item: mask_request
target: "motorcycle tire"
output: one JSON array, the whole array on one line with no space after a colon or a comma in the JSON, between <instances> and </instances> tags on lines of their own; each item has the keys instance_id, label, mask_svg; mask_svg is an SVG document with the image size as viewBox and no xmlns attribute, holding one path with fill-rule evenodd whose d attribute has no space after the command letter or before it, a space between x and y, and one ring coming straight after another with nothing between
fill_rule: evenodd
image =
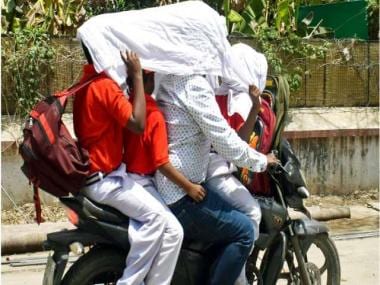
<instances>
[{"instance_id":1,"label":"motorcycle tire","mask_svg":"<svg viewBox=\"0 0 380 285\"><path fill-rule=\"evenodd\" d=\"M314 272L316 277L312 280L312 284L333 285L339 285L341 273L340 268L340 263L338 253L334 243L327 234L318 234L313 239L311 244L306 253L308 266L310 271L314 270L319 272ZM291 259L287 258L275 284L297 285L302 283L300 279L297 267L293 272L289 272L290 265L289 264L294 262L295 257L293 252ZM312 260L317 250L324 256L324 264L320 267L315 264L316 260ZM270 263L268 255L269 251L266 250L263 257L260 271L262 272L263 268ZM290 273L295 281L291 282L289 277ZM323 276L323 280L316 280L321 276ZM310 254L314 253L314 255Z\"/></svg>"},{"instance_id":2,"label":"motorcycle tire","mask_svg":"<svg viewBox=\"0 0 380 285\"><path fill-rule=\"evenodd\" d=\"M64 285L76 285L109 284L107 285L115 284L122 274L125 267L126 254L121 251L111 248L93 248L87 253L80 257L69 269L65 275L61 284Z\"/></svg>"},{"instance_id":3,"label":"motorcycle tire","mask_svg":"<svg viewBox=\"0 0 380 285\"><path fill-rule=\"evenodd\" d=\"M319 272L322 276L327 273L326 279L324 284L329 285L339 285L341 276L340 264L338 252L334 243L330 237L326 234L317 234L313 240L312 244L320 250L325 258L325 264L321 267L317 266L319 270ZM309 257L308 252L309 254L311 246L306 254L308 258L308 263L313 263L313 260Z\"/></svg>"}]
</instances>

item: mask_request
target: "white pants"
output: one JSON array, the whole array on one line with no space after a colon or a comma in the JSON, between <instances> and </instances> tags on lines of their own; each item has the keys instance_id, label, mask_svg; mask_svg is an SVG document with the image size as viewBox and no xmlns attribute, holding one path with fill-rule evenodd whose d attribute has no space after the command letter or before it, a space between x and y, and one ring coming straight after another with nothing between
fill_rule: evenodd
<instances>
[{"instance_id":1,"label":"white pants","mask_svg":"<svg viewBox=\"0 0 380 285\"><path fill-rule=\"evenodd\" d=\"M220 195L224 199L237 209L246 214L251 220L254 226L254 240L257 240L259 233L259 226L261 219L261 212L260 207L258 202L244 186L238 179L231 174L226 174L218 176L209 178L206 183L210 191L214 191ZM245 265L238 279L236 280L235 285L246 285L247 283L245 271Z\"/></svg>"},{"instance_id":2,"label":"white pants","mask_svg":"<svg viewBox=\"0 0 380 285\"><path fill-rule=\"evenodd\" d=\"M149 191L145 189L139 184L134 181L125 171L125 166L123 163L119 168L97 183L82 189L82 193L91 199L100 203L108 205L117 209L121 212L130 217L129 235L129 239L131 247L126 260L126 267L121 278L118 280L117 285L150 285L165 284L169 285L173 274L183 238L183 231L181 226L169 209L164 205L156 194L154 188L148 186Z\"/></svg>"},{"instance_id":3,"label":"white pants","mask_svg":"<svg viewBox=\"0 0 380 285\"><path fill-rule=\"evenodd\" d=\"M254 225L254 240L257 240L259 233L259 226L261 219L261 213L260 206L258 202L246 188L236 177L231 174L227 174L219 176L213 177L207 180L207 185L210 186L210 190L214 191L217 193L234 207L240 211L246 214L251 220Z\"/></svg>"}]
</instances>

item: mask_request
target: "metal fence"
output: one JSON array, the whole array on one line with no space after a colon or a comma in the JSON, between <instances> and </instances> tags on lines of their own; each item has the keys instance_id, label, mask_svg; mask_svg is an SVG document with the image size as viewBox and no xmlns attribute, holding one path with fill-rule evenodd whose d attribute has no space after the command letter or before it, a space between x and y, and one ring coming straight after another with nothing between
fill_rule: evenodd
<instances>
[{"instance_id":1,"label":"metal fence","mask_svg":"<svg viewBox=\"0 0 380 285\"><path fill-rule=\"evenodd\" d=\"M331 46L324 60L297 59L292 61L306 71L300 89L291 94L291 107L324 107L355 106L379 106L379 42L331 41ZM40 93L45 94L50 94L68 87L79 79L82 69L82 65L85 61L79 44L76 40L64 38L53 39L53 44L57 49L53 73L49 75L49 79L41 88ZM2 114L10 114L14 112L13 86L12 75L2 72ZM67 111L71 109L69 104ZM235 38L234 42L240 40ZM1 39L5 41L10 39Z\"/></svg>"},{"instance_id":2,"label":"metal fence","mask_svg":"<svg viewBox=\"0 0 380 285\"><path fill-rule=\"evenodd\" d=\"M379 102L379 42L364 42L336 41L332 43L326 56L323 60L314 60L304 59L299 62L299 66L302 66L304 71L307 71L303 79L301 88L297 91L291 94L291 106L296 107L336 107L343 106L347 107L354 106L378 106Z\"/></svg>"}]
</instances>

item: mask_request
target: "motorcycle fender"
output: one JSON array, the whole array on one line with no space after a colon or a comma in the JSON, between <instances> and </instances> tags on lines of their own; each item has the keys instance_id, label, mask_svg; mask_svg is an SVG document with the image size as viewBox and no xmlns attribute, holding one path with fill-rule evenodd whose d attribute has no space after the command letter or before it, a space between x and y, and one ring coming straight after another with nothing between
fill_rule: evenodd
<instances>
[{"instance_id":1,"label":"motorcycle fender","mask_svg":"<svg viewBox=\"0 0 380 285\"><path fill-rule=\"evenodd\" d=\"M65 250L69 251L69 247L71 243L75 242L79 242L86 246L96 243L105 243L107 244L112 242L99 235L97 235L77 229L67 230L56 232L50 233L47 235L47 239L43 244L44 250L55 250L53 251L61 250Z\"/></svg>"},{"instance_id":2,"label":"motorcycle fender","mask_svg":"<svg viewBox=\"0 0 380 285\"><path fill-rule=\"evenodd\" d=\"M267 250L266 255L269 255L264 258L266 260L265 264L262 264L260 270L263 280L263 284L268 285L275 285L282 268L285 261L287 240L286 235L281 231L279 238Z\"/></svg>"},{"instance_id":3,"label":"motorcycle fender","mask_svg":"<svg viewBox=\"0 0 380 285\"><path fill-rule=\"evenodd\" d=\"M66 251L55 251L53 255L49 255L43 278L43 285L57 285L61 284L61 280L66 267L68 261L69 253Z\"/></svg>"},{"instance_id":4,"label":"motorcycle fender","mask_svg":"<svg viewBox=\"0 0 380 285\"><path fill-rule=\"evenodd\" d=\"M43 280L43 285L59 285L66 267L69 255L70 249L70 244L73 242L79 242L86 246L95 243L108 243L110 242L101 237L90 233L84 232L78 229L72 230L66 230L58 232L49 233L47 236L47 240L43 242L43 246L45 250L51 250L54 252L53 255L48 257L47 265L45 269Z\"/></svg>"},{"instance_id":5,"label":"motorcycle fender","mask_svg":"<svg viewBox=\"0 0 380 285\"><path fill-rule=\"evenodd\" d=\"M293 228L296 235L301 236L305 236L314 235L322 233L328 233L329 231L328 227L325 224L318 221L311 219L306 218L302 219L294 220L293 224Z\"/></svg>"},{"instance_id":6,"label":"motorcycle fender","mask_svg":"<svg viewBox=\"0 0 380 285\"><path fill-rule=\"evenodd\" d=\"M54 281L55 273L57 265L51 255L49 255L43 278L43 282L42 285L54 285Z\"/></svg>"}]
</instances>

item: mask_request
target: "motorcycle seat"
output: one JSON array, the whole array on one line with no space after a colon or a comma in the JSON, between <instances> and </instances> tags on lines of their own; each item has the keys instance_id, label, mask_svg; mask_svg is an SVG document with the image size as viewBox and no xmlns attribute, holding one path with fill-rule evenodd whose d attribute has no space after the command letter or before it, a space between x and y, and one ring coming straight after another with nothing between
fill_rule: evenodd
<instances>
[{"instance_id":1,"label":"motorcycle seat","mask_svg":"<svg viewBox=\"0 0 380 285\"><path fill-rule=\"evenodd\" d=\"M112 207L99 203L96 202L86 197L82 196L77 198L82 199L83 203L83 209L98 219L102 221L109 222L115 224L124 224L128 222L129 218L116 209Z\"/></svg>"},{"instance_id":2,"label":"motorcycle seat","mask_svg":"<svg viewBox=\"0 0 380 285\"><path fill-rule=\"evenodd\" d=\"M94 218L101 221L108 222L114 224L125 224L129 222L129 218L116 209L112 207L102 204L96 202L82 195L79 195L74 198L70 197L62 197L60 198L62 202L75 210L80 211L88 218Z\"/></svg>"},{"instance_id":3,"label":"motorcycle seat","mask_svg":"<svg viewBox=\"0 0 380 285\"><path fill-rule=\"evenodd\" d=\"M210 249L213 245L212 243L208 243L200 241L189 239L188 239L185 237L183 241L182 248L201 253L203 253Z\"/></svg>"}]
</instances>

